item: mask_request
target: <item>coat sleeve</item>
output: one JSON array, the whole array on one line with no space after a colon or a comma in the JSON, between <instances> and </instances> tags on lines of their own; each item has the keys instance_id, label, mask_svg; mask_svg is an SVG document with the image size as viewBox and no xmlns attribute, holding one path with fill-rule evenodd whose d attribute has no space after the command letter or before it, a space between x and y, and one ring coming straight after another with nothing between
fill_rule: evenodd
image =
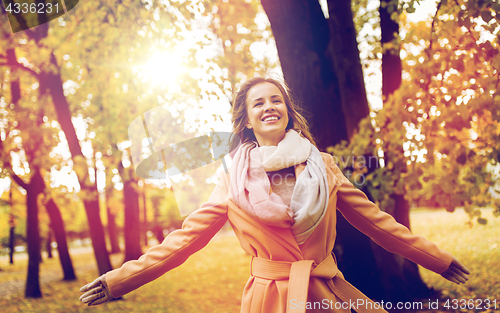
<instances>
[{"instance_id":1,"label":"coat sleeve","mask_svg":"<svg viewBox=\"0 0 500 313\"><path fill-rule=\"evenodd\" d=\"M337 191L337 208L342 214L348 222L388 251L398 254L430 270L440 274L447 270L452 260L452 256L449 252L442 250L435 244L420 236L413 235L408 228L398 222L390 215L382 211L372 202L367 197L363 192L353 186L350 181L346 178L334 162L332 157L329 166L338 180L339 187Z\"/></svg>"},{"instance_id":2,"label":"coat sleeve","mask_svg":"<svg viewBox=\"0 0 500 313\"><path fill-rule=\"evenodd\" d=\"M208 201L185 219L181 229L174 231L167 236L162 243L151 248L137 260L130 261L125 263L119 268L106 273L105 277L110 291L113 297L117 298L136 289L145 284L161 276L168 271L182 264L191 255L206 246L213 236L220 230L227 220L227 182L224 175L221 175L221 180L212 193Z\"/></svg>"}]
</instances>

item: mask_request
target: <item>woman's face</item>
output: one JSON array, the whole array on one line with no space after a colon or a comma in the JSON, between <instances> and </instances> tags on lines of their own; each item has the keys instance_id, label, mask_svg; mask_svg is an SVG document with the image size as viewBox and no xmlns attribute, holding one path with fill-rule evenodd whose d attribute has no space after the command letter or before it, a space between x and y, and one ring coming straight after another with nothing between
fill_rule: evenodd
<instances>
[{"instance_id":1,"label":"woman's face","mask_svg":"<svg viewBox=\"0 0 500 313\"><path fill-rule=\"evenodd\" d=\"M286 105L282 94L279 88L272 83L264 82L254 86L248 91L246 100L248 121L247 128L252 129L257 140L260 146L276 146L284 137L289 119Z\"/></svg>"}]
</instances>

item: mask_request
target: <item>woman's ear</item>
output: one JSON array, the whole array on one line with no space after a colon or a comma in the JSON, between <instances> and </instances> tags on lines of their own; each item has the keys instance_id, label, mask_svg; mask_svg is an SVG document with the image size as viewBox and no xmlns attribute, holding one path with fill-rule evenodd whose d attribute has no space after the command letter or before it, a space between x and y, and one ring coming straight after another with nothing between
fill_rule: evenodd
<instances>
[{"instance_id":1,"label":"woman's ear","mask_svg":"<svg viewBox=\"0 0 500 313\"><path fill-rule=\"evenodd\" d=\"M248 122L246 126L248 129L252 129L253 128L251 124L249 123Z\"/></svg>"}]
</instances>

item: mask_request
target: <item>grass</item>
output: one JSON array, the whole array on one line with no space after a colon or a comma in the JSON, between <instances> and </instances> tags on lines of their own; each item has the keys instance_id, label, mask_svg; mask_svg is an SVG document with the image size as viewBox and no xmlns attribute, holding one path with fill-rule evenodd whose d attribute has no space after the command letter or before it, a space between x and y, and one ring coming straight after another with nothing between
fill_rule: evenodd
<instances>
[{"instance_id":1,"label":"grass","mask_svg":"<svg viewBox=\"0 0 500 313\"><path fill-rule=\"evenodd\" d=\"M221 234L212 240L206 248L191 257L184 265L167 273L160 278L124 296L124 300L115 301L102 305L88 308L78 301L80 287L96 278L97 274L94 259L91 253L77 254L72 256L78 279L73 282L61 282L62 275L58 259L45 259L41 266L41 273L51 273L55 277L52 282L43 283L41 287L44 296L40 299L24 299L23 290L7 297L0 297L0 307L2 312L183 312L239 312L242 290L248 278L250 257L244 253L235 237L227 234ZM425 269L421 269L422 277L427 284L441 291L444 296L453 299L497 299L497 310L500 309L500 273L498 266L500 262L500 219L493 217L489 209L482 214L489 220L487 226L475 225L471 228L467 225L468 218L462 210L452 214L442 211L417 210L411 213L412 232L426 237L451 253L471 270L472 274L468 283L464 285L456 285ZM9 281L22 281L24 286L27 260L16 260L15 265L9 265L3 258L0 263L0 284ZM123 255L112 255L112 262L115 267L119 266ZM454 310L458 312L470 312L471 310ZM427 312L438 312L437 310L427 310ZM445 300L441 299L439 303L443 304ZM452 312L444 309L440 312Z\"/></svg>"},{"instance_id":2,"label":"grass","mask_svg":"<svg viewBox=\"0 0 500 313\"><path fill-rule=\"evenodd\" d=\"M411 213L411 224L412 232L422 236L436 243L441 248L451 253L471 271L470 280L465 284L457 285L428 270L421 268L420 272L427 285L441 291L444 299L440 299L440 304L444 304L447 299L467 299L472 299L479 305L479 299L496 300L497 310L485 310L481 312L492 312L500 310L500 218L495 218L490 209L483 209L482 214L489 222L485 225L480 225L476 223L469 225L469 219L462 209L452 213L442 210L438 211L420 210ZM470 312L474 311L467 308L462 310L457 308L456 312ZM432 312L450 312L450 310L435 310Z\"/></svg>"}]
</instances>

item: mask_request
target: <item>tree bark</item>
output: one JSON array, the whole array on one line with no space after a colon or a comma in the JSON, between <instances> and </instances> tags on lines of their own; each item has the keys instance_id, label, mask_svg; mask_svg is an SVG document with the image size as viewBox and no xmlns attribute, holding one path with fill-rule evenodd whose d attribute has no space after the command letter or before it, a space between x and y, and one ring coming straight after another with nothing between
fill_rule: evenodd
<instances>
[{"instance_id":1,"label":"tree bark","mask_svg":"<svg viewBox=\"0 0 500 313\"><path fill-rule=\"evenodd\" d=\"M160 202L162 198L161 196L153 195L151 198L154 220L153 233L156 238L157 239L159 244L162 243L165 237L163 233L163 225L159 222L160 220L160 213L159 209L160 205Z\"/></svg>"},{"instance_id":2,"label":"tree bark","mask_svg":"<svg viewBox=\"0 0 500 313\"><path fill-rule=\"evenodd\" d=\"M110 175L106 175L106 186L105 191L107 211L107 222L108 220L107 228L111 249L112 254L121 252L118 239L118 229L116 223L116 215L111 203L110 200L112 198L113 190L113 185L110 177L112 173L107 173Z\"/></svg>"},{"instance_id":3,"label":"tree bark","mask_svg":"<svg viewBox=\"0 0 500 313\"><path fill-rule=\"evenodd\" d=\"M59 258L64 275L63 280L68 281L75 280L76 277L69 252L64 224L60 211L57 205L52 198L46 204L46 209L48 214L51 221L51 226L56 240Z\"/></svg>"},{"instance_id":4,"label":"tree bark","mask_svg":"<svg viewBox=\"0 0 500 313\"><path fill-rule=\"evenodd\" d=\"M345 122L349 140L355 132L360 121L369 115L370 111L367 98L357 40L357 36L352 13L350 0L328 0L328 6L329 16L328 23L330 31L330 37L328 53L330 57L333 61L335 72L339 80L339 86L342 109L344 113Z\"/></svg>"},{"instance_id":5,"label":"tree bark","mask_svg":"<svg viewBox=\"0 0 500 313\"><path fill-rule=\"evenodd\" d=\"M38 298L42 297L40 286L39 274L40 252L40 239L38 214L39 210L38 205L38 197L43 191L43 179L37 167L32 168L33 174L30 182L25 189L27 193L27 226L28 264L27 279L25 289L25 298Z\"/></svg>"},{"instance_id":6,"label":"tree bark","mask_svg":"<svg viewBox=\"0 0 500 313\"><path fill-rule=\"evenodd\" d=\"M146 202L147 204L146 197L146 184L144 180L143 181L142 198L143 218L143 228L142 233L144 237L144 245L147 246L148 246L148 234L147 236L148 230L147 210L147 207Z\"/></svg>"},{"instance_id":7,"label":"tree bark","mask_svg":"<svg viewBox=\"0 0 500 313\"><path fill-rule=\"evenodd\" d=\"M107 209L107 213L108 223L107 228L110 242L111 250L110 254L120 253L121 249L119 245L118 236L118 229L116 223L116 215L112 213L111 209L108 205Z\"/></svg>"},{"instance_id":8,"label":"tree bark","mask_svg":"<svg viewBox=\"0 0 500 313\"><path fill-rule=\"evenodd\" d=\"M12 184L11 184L9 192L9 198L11 214L9 216L9 262L10 264L14 264L14 260L13 256L14 254L15 240L15 218L12 212L13 203L12 198Z\"/></svg>"},{"instance_id":9,"label":"tree bark","mask_svg":"<svg viewBox=\"0 0 500 313\"><path fill-rule=\"evenodd\" d=\"M120 162L118 169L124 185L123 190L124 198L124 225L125 253L124 262L138 259L142 254L140 242L141 238L140 225L140 215L138 186L137 184L138 180L134 173L134 167L124 168Z\"/></svg>"},{"instance_id":10,"label":"tree bark","mask_svg":"<svg viewBox=\"0 0 500 313\"><path fill-rule=\"evenodd\" d=\"M46 249L48 256L48 258L53 258L52 251L52 245L51 247L52 239L52 235L50 229L49 230L47 233L46 248ZM50 226L51 229L52 225L52 223Z\"/></svg>"},{"instance_id":11,"label":"tree bark","mask_svg":"<svg viewBox=\"0 0 500 313\"><path fill-rule=\"evenodd\" d=\"M14 255L15 239L15 227L10 227L9 234L9 262L10 264L14 264L14 260L13 255Z\"/></svg>"},{"instance_id":12,"label":"tree bark","mask_svg":"<svg viewBox=\"0 0 500 313\"><path fill-rule=\"evenodd\" d=\"M397 37L399 33L399 26L397 21L395 21L391 18L391 14L388 10L388 5L392 0L382 0L379 9L381 32L381 43L383 48L382 59L382 94L385 102L386 98L401 86L402 79L401 75L402 71L402 64L399 53L401 52L397 44ZM393 42L395 46L391 48L384 48L384 45Z\"/></svg>"}]
</instances>

